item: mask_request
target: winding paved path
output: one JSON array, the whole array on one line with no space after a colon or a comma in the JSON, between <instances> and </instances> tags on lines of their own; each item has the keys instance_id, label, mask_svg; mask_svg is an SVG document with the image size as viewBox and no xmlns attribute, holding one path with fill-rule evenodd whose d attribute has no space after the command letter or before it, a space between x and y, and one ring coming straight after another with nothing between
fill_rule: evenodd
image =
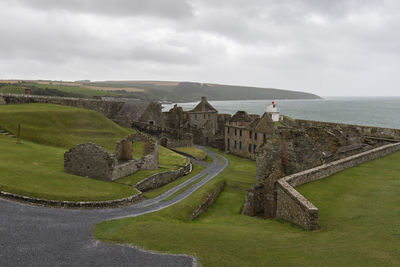
<instances>
[{"instance_id":1,"label":"winding paved path","mask_svg":"<svg viewBox=\"0 0 400 267\"><path fill-rule=\"evenodd\" d=\"M0 199L0 266L192 266L195 262L194 258L183 255L176 255L158 254L139 250L128 246L108 244L95 240L93 233L93 228L95 224L105 220L125 217L136 216L156 211L172 205L184 199L208 181L212 179L226 167L227 161L224 157L200 147L205 150L213 159L213 163L197 175L156 198L122 208L108 209L81 210L38 207ZM198 178L199 182L191 186L186 190L169 201L162 201Z\"/></svg>"}]
</instances>

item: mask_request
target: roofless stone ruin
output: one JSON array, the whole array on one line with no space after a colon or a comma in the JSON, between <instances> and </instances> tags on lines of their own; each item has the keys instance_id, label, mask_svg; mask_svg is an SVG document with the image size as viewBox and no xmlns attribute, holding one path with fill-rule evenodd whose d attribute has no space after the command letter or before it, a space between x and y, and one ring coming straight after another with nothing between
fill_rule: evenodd
<instances>
[{"instance_id":1,"label":"roofless stone ruin","mask_svg":"<svg viewBox=\"0 0 400 267\"><path fill-rule=\"evenodd\" d=\"M119 141L117 143L115 150L112 155L99 146L91 142L83 144L80 144L72 148L64 154L64 171L76 175L108 181L113 181L120 178L131 175L139 170L153 170L158 168L158 145L156 140L149 136L142 133L134 133ZM143 156L139 159L135 159L133 156L133 142L143 142Z\"/></svg>"}]
</instances>

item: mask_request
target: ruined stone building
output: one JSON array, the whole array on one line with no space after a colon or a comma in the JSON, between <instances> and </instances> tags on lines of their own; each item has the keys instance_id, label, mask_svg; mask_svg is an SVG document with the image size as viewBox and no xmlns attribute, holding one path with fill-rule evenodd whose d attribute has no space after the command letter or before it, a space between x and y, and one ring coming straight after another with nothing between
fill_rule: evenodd
<instances>
[{"instance_id":1,"label":"ruined stone building","mask_svg":"<svg viewBox=\"0 0 400 267\"><path fill-rule=\"evenodd\" d=\"M392 138L397 133L382 128L368 127L330 123L326 123L303 121L292 121L292 127L279 127L272 135L267 138L265 143L257 150L256 157L256 185L247 191L245 203L243 207L242 213L252 216L258 216L266 218L273 218L276 216L277 204L277 189L276 184L278 180L286 176L297 173L342 159L387 144L387 138ZM374 138L367 137L373 134Z\"/></svg>"},{"instance_id":2,"label":"ruined stone building","mask_svg":"<svg viewBox=\"0 0 400 267\"><path fill-rule=\"evenodd\" d=\"M248 114L244 111L238 111L225 125L225 151L240 156L252 159L256 159L256 150L265 143L268 138L275 132L277 128L271 118L269 114L265 113L261 116L254 114Z\"/></svg>"},{"instance_id":3,"label":"ruined stone building","mask_svg":"<svg viewBox=\"0 0 400 267\"><path fill-rule=\"evenodd\" d=\"M153 137L140 133L134 133L119 141L116 146L115 150L112 155L99 146L93 143L80 144L67 151L64 155L64 171L76 175L98 179L100 180L111 181L130 175L140 170L153 170L158 168L158 146L157 142ZM143 146L142 157L138 159L133 157L133 143L139 141L143 142Z\"/></svg>"}]
</instances>

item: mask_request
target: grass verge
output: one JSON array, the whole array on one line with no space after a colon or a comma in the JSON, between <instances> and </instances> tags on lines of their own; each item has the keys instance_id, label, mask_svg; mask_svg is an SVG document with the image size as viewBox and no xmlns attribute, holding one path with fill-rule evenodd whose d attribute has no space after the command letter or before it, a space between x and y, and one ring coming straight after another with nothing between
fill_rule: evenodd
<instances>
[{"instance_id":1,"label":"grass verge","mask_svg":"<svg viewBox=\"0 0 400 267\"><path fill-rule=\"evenodd\" d=\"M207 155L205 151L202 150L195 147L177 147L173 149L191 156L192 157L198 160L203 160L205 159Z\"/></svg>"},{"instance_id":2,"label":"grass verge","mask_svg":"<svg viewBox=\"0 0 400 267\"><path fill-rule=\"evenodd\" d=\"M264 220L240 215L246 189L250 188L255 183L255 163L232 155L224 155L229 161L229 165L222 173L181 203L158 212L137 217L103 222L97 225L94 230L96 237L104 241L132 244L146 249L169 253L179 253L195 255L203 266L392 266L400 266L400 196L399 192L400 184L400 151L384 158L372 161L339 173L329 178L302 186L299 191L319 208L321 230L309 232L287 223L274 220ZM214 204L202 215L192 222L188 220L188 214L198 204L202 194L223 179L226 179L226 186Z\"/></svg>"},{"instance_id":3,"label":"grass verge","mask_svg":"<svg viewBox=\"0 0 400 267\"><path fill-rule=\"evenodd\" d=\"M64 173L63 168L63 156L65 149L54 147L36 144L26 141L21 144L17 144L14 139L0 135L0 190L26 196L55 200L82 201L92 201L109 200L123 198L138 193L135 189L124 185L96 180Z\"/></svg>"},{"instance_id":4,"label":"grass verge","mask_svg":"<svg viewBox=\"0 0 400 267\"><path fill-rule=\"evenodd\" d=\"M158 173L172 170L176 170L181 167L187 164L189 159L168 149L159 145L159 168L156 170L144 171L139 171L129 176L116 180L116 182L124 184L133 186L138 182L151 175ZM135 157L140 157L141 155L140 142L134 144L134 151L139 151L139 155L134 152Z\"/></svg>"},{"instance_id":5,"label":"grass verge","mask_svg":"<svg viewBox=\"0 0 400 267\"><path fill-rule=\"evenodd\" d=\"M164 193L174 187L184 182L198 174L204 169L205 169L205 167L200 165L194 164L193 165L193 169L191 173L176 180L164 186L147 192L143 194L146 198L154 198Z\"/></svg>"}]
</instances>

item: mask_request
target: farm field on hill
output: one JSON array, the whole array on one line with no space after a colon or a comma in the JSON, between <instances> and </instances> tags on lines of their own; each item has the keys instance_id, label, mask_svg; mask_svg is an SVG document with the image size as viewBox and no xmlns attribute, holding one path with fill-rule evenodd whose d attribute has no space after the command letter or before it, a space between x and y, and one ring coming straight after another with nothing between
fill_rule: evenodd
<instances>
[{"instance_id":1,"label":"farm field on hill","mask_svg":"<svg viewBox=\"0 0 400 267\"><path fill-rule=\"evenodd\" d=\"M288 223L275 220L264 220L240 215L240 210L244 201L245 191L255 183L255 162L229 155L224 155L229 161L229 165L222 173L181 203L158 212L137 217L103 222L95 226L95 235L99 240L117 243L126 243L153 251L193 255L205 266L368 266L400 266L400 234L399 230L400 212L400 175L400 152L384 157L344 171L325 179L299 187L298 190L318 207L320 212L320 230L309 232ZM189 220L193 208L197 207L206 194L222 180L226 181L226 185L216 202L202 215L194 221Z\"/></svg>"}]
</instances>

